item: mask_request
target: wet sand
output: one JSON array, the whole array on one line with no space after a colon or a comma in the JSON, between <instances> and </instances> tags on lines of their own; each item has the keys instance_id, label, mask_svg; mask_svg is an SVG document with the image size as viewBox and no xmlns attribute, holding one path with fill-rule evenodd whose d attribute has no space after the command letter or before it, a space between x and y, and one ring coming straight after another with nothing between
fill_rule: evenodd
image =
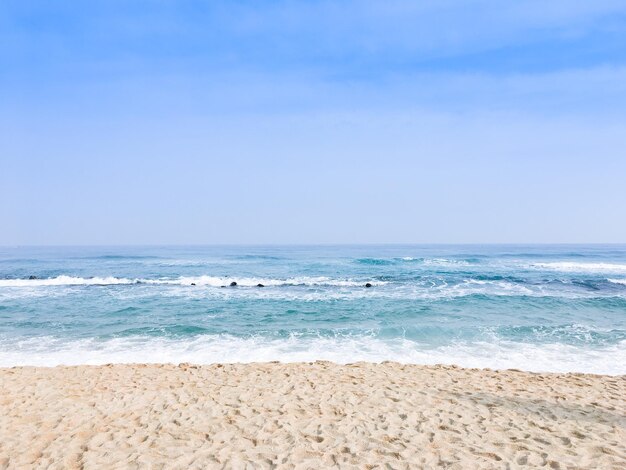
<instances>
[{"instance_id":1,"label":"wet sand","mask_svg":"<svg viewBox=\"0 0 626 470\"><path fill-rule=\"evenodd\" d=\"M0 369L0 468L153 468L292 468L307 469L334 468L392 469L415 468L590 468L626 469L626 376L603 376L583 374L536 374L511 370L498 371L439 366L358 363L347 366L318 362L287 364L276 363L207 365L118 365L41 368L23 367Z\"/></svg>"}]
</instances>

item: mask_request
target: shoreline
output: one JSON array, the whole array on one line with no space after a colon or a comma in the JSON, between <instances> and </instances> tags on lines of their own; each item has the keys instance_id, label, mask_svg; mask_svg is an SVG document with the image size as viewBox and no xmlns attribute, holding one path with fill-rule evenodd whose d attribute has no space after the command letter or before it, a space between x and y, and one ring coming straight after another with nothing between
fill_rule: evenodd
<instances>
[{"instance_id":1,"label":"shoreline","mask_svg":"<svg viewBox=\"0 0 626 470\"><path fill-rule=\"evenodd\" d=\"M626 374L626 340L600 349L561 344L541 344L506 342L482 343L462 343L425 349L417 342L400 338L388 339L365 337L354 337L347 341L342 338L289 338L271 339L254 337L241 338L225 334L221 335L202 335L186 338L162 338L128 337L95 341L91 339L77 340L53 339L49 337L34 337L19 340L6 338L0 343L0 367L28 366L43 367L118 364L166 364L192 363L207 365L219 363L260 363L276 361L287 363L306 363L320 360L343 364L355 362L383 363L387 361L421 365L456 365L463 368L500 370L513 369L542 373L586 373L616 376Z\"/></svg>"},{"instance_id":2,"label":"shoreline","mask_svg":"<svg viewBox=\"0 0 626 470\"><path fill-rule=\"evenodd\" d=\"M286 366L293 365L302 366L329 365L341 367L377 366L412 367L430 369L457 369L472 372L518 373L531 375L560 376L582 376L616 378L622 378L626 381L626 373L619 373L615 374L573 371L548 371L526 370L513 367L472 367L451 363L425 363L401 362L393 360L372 361L362 360L351 362L339 362L323 359L315 360L300 360L288 361L278 360L256 361L210 362L179 362L175 361L151 362L108 362L89 364L67 364L45 365L0 365L0 375L4 372L17 369L40 369L44 370L59 369L88 368L133 367L141 368L150 367L209 368L214 367L221 368L227 366Z\"/></svg>"},{"instance_id":3,"label":"shoreline","mask_svg":"<svg viewBox=\"0 0 626 470\"><path fill-rule=\"evenodd\" d=\"M244 468L247 462L254 468L325 468L330 467L383 468L434 467L461 468L520 468L544 465L548 468L622 468L626 463L626 376L579 373L541 373L516 370L470 369L447 365L425 366L392 362L340 364L319 361L306 363L160 364L121 364L41 367L21 366L0 368L0 468L34 467L69 468Z\"/></svg>"}]
</instances>

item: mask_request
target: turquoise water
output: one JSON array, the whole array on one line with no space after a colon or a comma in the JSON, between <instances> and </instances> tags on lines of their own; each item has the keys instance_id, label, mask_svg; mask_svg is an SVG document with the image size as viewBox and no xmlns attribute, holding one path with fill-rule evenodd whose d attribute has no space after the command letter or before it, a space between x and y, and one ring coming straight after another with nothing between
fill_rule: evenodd
<instances>
[{"instance_id":1,"label":"turquoise water","mask_svg":"<svg viewBox=\"0 0 626 470\"><path fill-rule=\"evenodd\" d=\"M408 246L144 247L0 248L0 366L110 363L115 362L207 362L331 360L339 362L395 360L414 363L453 363L465 366L501 368L508 367L540 371L572 371L626 374L626 246Z\"/></svg>"}]
</instances>

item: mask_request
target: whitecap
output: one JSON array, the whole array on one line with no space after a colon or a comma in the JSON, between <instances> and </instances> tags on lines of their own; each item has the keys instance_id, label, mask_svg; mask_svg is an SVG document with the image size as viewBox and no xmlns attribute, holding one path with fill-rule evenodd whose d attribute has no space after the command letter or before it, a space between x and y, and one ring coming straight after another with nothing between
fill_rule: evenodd
<instances>
[{"instance_id":1,"label":"whitecap","mask_svg":"<svg viewBox=\"0 0 626 470\"><path fill-rule=\"evenodd\" d=\"M172 278L144 279L135 279L112 277L91 277L87 278L62 275L54 278L36 279L0 279L0 287L45 287L49 286L112 285L144 284L151 285L174 285L187 286L192 285L214 287L228 286L233 280L238 286L247 287L254 287L260 284L267 286L324 286L347 287L358 287L363 286L365 282L369 282L374 286L385 285L386 281L342 279L335 279L321 276L317 277L297 277L282 279L243 277L191 276Z\"/></svg>"},{"instance_id":2,"label":"whitecap","mask_svg":"<svg viewBox=\"0 0 626 470\"><path fill-rule=\"evenodd\" d=\"M545 262L541 263L534 263L529 266L533 268L566 272L597 273L622 272L626 272L626 264L607 263L599 262L594 263L590 262L585 263L575 262Z\"/></svg>"},{"instance_id":3,"label":"whitecap","mask_svg":"<svg viewBox=\"0 0 626 470\"><path fill-rule=\"evenodd\" d=\"M55 286L90 285L108 285L131 284L137 281L125 278L110 277L96 277L84 278L65 275L52 278L36 279L0 279L0 287L32 287Z\"/></svg>"}]
</instances>

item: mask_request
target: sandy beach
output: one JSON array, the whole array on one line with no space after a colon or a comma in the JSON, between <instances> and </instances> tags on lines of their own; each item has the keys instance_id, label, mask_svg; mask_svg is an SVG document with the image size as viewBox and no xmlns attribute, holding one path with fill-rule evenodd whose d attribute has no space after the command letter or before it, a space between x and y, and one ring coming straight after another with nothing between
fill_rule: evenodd
<instances>
[{"instance_id":1,"label":"sandy beach","mask_svg":"<svg viewBox=\"0 0 626 470\"><path fill-rule=\"evenodd\" d=\"M358 363L344 366L326 362L285 364L277 363L206 365L115 365L42 368L22 367L0 369L0 468L311 468L532 468L626 468L626 377L573 374L534 374L525 372L464 369L456 367Z\"/></svg>"}]
</instances>

